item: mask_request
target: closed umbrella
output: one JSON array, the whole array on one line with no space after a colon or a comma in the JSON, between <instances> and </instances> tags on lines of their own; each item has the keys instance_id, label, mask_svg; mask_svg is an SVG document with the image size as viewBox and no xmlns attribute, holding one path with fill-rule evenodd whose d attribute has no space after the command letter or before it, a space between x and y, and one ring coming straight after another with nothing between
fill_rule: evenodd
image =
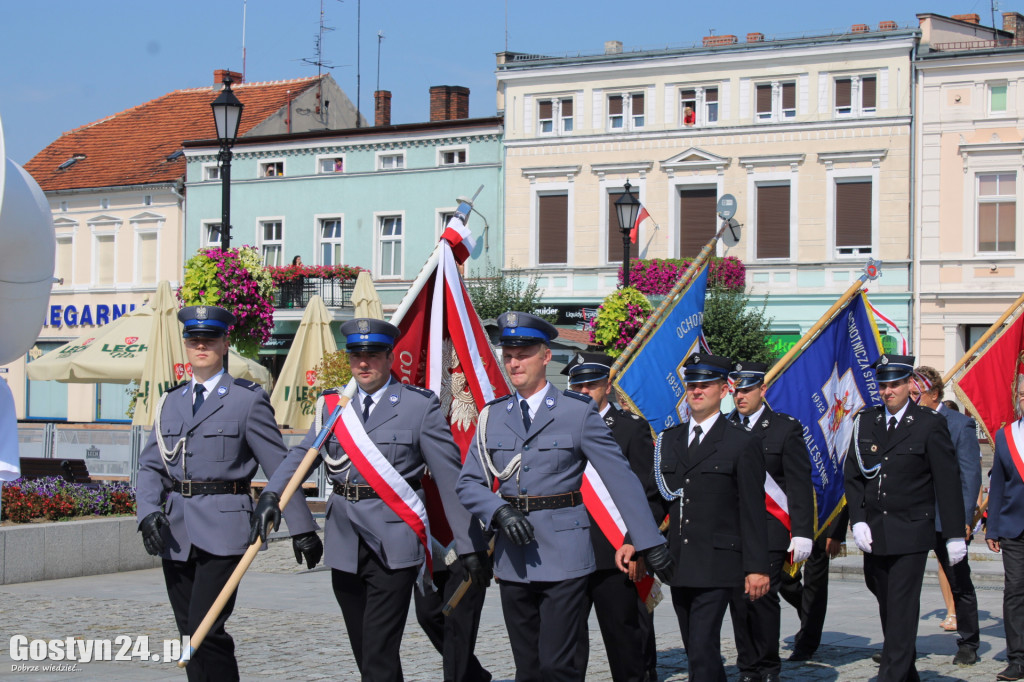
<instances>
[{"instance_id":1,"label":"closed umbrella","mask_svg":"<svg viewBox=\"0 0 1024 682\"><path fill-rule=\"evenodd\" d=\"M321 297L316 294L310 298L271 397L278 424L297 429L306 429L312 424L314 416L312 407L302 404L316 380L314 368L320 363L325 355L337 351L337 346L330 327L331 317Z\"/></svg>"},{"instance_id":2,"label":"closed umbrella","mask_svg":"<svg viewBox=\"0 0 1024 682\"><path fill-rule=\"evenodd\" d=\"M385 320L380 298L374 286L369 272L361 271L358 276L350 299L354 307L354 318L371 318Z\"/></svg>"}]
</instances>

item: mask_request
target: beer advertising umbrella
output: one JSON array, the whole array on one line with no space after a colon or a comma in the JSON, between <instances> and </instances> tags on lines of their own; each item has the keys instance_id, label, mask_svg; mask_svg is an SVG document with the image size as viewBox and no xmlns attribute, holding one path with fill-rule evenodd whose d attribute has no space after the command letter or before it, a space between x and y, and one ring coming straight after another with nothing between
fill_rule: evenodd
<instances>
[{"instance_id":1,"label":"beer advertising umbrella","mask_svg":"<svg viewBox=\"0 0 1024 682\"><path fill-rule=\"evenodd\" d=\"M366 271L361 271L358 276L352 292L351 299L354 309L354 318L364 318L385 319L380 298L373 284L371 274Z\"/></svg>"},{"instance_id":2,"label":"beer advertising umbrella","mask_svg":"<svg viewBox=\"0 0 1024 682\"><path fill-rule=\"evenodd\" d=\"M312 405L304 405L304 401L316 380L315 368L326 354L337 351L337 346L330 327L331 317L321 297L316 294L310 298L271 397L271 404L275 412L278 424L297 429L308 429L313 422L314 412Z\"/></svg>"}]
</instances>

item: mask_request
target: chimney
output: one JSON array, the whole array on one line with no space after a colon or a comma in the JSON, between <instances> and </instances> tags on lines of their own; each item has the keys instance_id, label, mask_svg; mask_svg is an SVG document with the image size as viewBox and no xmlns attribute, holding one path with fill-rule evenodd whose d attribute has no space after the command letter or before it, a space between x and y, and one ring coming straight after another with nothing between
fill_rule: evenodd
<instances>
[{"instance_id":1,"label":"chimney","mask_svg":"<svg viewBox=\"0 0 1024 682\"><path fill-rule=\"evenodd\" d=\"M739 41L735 35L714 35L703 37L703 47L710 47L721 46L735 44Z\"/></svg>"},{"instance_id":2,"label":"chimney","mask_svg":"<svg viewBox=\"0 0 1024 682\"><path fill-rule=\"evenodd\" d=\"M865 33L870 31L869 25L865 24L853 24L851 30L852 33Z\"/></svg>"},{"instance_id":3,"label":"chimney","mask_svg":"<svg viewBox=\"0 0 1024 682\"><path fill-rule=\"evenodd\" d=\"M622 53L623 43L620 41L606 41L604 44L604 55L614 55Z\"/></svg>"},{"instance_id":4,"label":"chimney","mask_svg":"<svg viewBox=\"0 0 1024 682\"><path fill-rule=\"evenodd\" d=\"M952 19L962 21L968 23L976 24L976 25L980 23L980 18L978 14L974 13L968 14L953 15Z\"/></svg>"},{"instance_id":5,"label":"chimney","mask_svg":"<svg viewBox=\"0 0 1024 682\"><path fill-rule=\"evenodd\" d=\"M757 32L748 33L746 37L746 43L763 42L764 40L764 34Z\"/></svg>"},{"instance_id":6,"label":"chimney","mask_svg":"<svg viewBox=\"0 0 1024 682\"><path fill-rule=\"evenodd\" d=\"M1016 12L1003 12L1003 31L1013 34L1013 45L1019 45L1024 44L1024 16Z\"/></svg>"},{"instance_id":7,"label":"chimney","mask_svg":"<svg viewBox=\"0 0 1024 682\"><path fill-rule=\"evenodd\" d=\"M430 121L439 121L464 119L469 117L469 98L470 90L462 86L431 86L430 91Z\"/></svg>"},{"instance_id":8,"label":"chimney","mask_svg":"<svg viewBox=\"0 0 1024 682\"><path fill-rule=\"evenodd\" d=\"M375 109L375 126L378 127L391 125L391 102L392 92L385 90L379 90L374 92Z\"/></svg>"},{"instance_id":9,"label":"chimney","mask_svg":"<svg viewBox=\"0 0 1024 682\"><path fill-rule=\"evenodd\" d=\"M878 31L891 31L897 29L897 23L894 21L883 21L879 23ZM975 17L978 15L974 15Z\"/></svg>"},{"instance_id":10,"label":"chimney","mask_svg":"<svg viewBox=\"0 0 1024 682\"><path fill-rule=\"evenodd\" d=\"M243 82L243 78L241 73L223 69L214 70L214 90L218 91L222 89L221 85L223 84L225 77L230 77L232 82L232 86L237 86Z\"/></svg>"}]
</instances>

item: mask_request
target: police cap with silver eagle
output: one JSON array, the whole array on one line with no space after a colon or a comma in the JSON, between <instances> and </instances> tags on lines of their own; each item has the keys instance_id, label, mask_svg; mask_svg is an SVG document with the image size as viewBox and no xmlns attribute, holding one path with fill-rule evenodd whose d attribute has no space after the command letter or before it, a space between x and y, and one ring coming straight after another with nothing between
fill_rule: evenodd
<instances>
[{"instance_id":1,"label":"police cap with silver eagle","mask_svg":"<svg viewBox=\"0 0 1024 682\"><path fill-rule=\"evenodd\" d=\"M705 382L717 380L726 380L733 365L732 361L726 357L712 355L704 353L693 353L686 360L684 364L684 382Z\"/></svg>"},{"instance_id":2,"label":"police cap with silver eagle","mask_svg":"<svg viewBox=\"0 0 1024 682\"><path fill-rule=\"evenodd\" d=\"M210 305L187 306L178 312L177 317L184 327L182 336L186 339L196 337L217 338L226 335L230 327L235 324L236 320L235 316L224 308Z\"/></svg>"},{"instance_id":3,"label":"police cap with silver eagle","mask_svg":"<svg viewBox=\"0 0 1024 682\"><path fill-rule=\"evenodd\" d=\"M763 383L767 371L769 367L766 363L756 362L737 362L733 367L728 377L734 382L735 389L741 389L753 387Z\"/></svg>"},{"instance_id":4,"label":"police cap with silver eagle","mask_svg":"<svg viewBox=\"0 0 1024 682\"><path fill-rule=\"evenodd\" d=\"M558 330L552 324L533 314L515 311L509 311L498 316L497 320L500 332L499 341L499 346L526 346L541 343L547 344L558 335Z\"/></svg>"},{"instance_id":5,"label":"police cap with silver eagle","mask_svg":"<svg viewBox=\"0 0 1024 682\"><path fill-rule=\"evenodd\" d=\"M394 346L394 342L400 335L400 330L395 326L385 321L373 318L356 318L342 323L340 330L346 338L346 350L350 352L391 350Z\"/></svg>"},{"instance_id":6,"label":"police cap with silver eagle","mask_svg":"<svg viewBox=\"0 0 1024 682\"><path fill-rule=\"evenodd\" d=\"M913 373L914 366L916 357L912 356L889 354L883 354L874 362L872 366L875 370L876 377L879 383L883 383L899 381L908 377Z\"/></svg>"},{"instance_id":7,"label":"police cap with silver eagle","mask_svg":"<svg viewBox=\"0 0 1024 682\"><path fill-rule=\"evenodd\" d=\"M577 352L561 373L569 376L568 384L571 386L578 385L607 378L610 373L610 368L614 361L609 355L603 353L583 352Z\"/></svg>"}]
</instances>

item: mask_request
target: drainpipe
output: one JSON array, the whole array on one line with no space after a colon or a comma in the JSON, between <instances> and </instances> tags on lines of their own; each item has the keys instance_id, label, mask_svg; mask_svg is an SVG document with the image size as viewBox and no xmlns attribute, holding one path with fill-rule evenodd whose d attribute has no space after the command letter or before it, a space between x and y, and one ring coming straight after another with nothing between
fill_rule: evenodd
<instances>
[{"instance_id":1,"label":"drainpipe","mask_svg":"<svg viewBox=\"0 0 1024 682\"><path fill-rule=\"evenodd\" d=\"M184 260L185 252L186 234L183 207L185 198L183 194L184 188L184 178L178 178L171 187L171 191L178 200L178 216L181 245L179 252ZM183 269L183 262L177 264L177 270L180 274Z\"/></svg>"}]
</instances>

